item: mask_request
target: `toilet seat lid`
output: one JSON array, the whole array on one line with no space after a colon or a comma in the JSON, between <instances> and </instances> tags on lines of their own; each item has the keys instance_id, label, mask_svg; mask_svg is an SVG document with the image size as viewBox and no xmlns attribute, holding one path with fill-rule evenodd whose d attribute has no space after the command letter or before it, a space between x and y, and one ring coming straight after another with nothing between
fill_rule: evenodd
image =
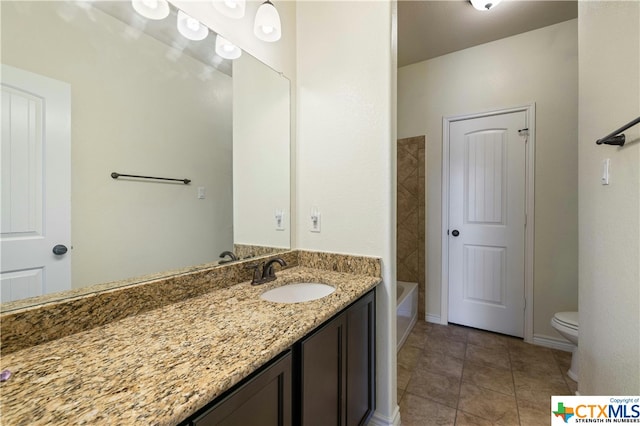
<instances>
[{"instance_id":1,"label":"toilet seat lid","mask_svg":"<svg viewBox=\"0 0 640 426\"><path fill-rule=\"evenodd\" d=\"M577 329L579 324L578 321L578 312L557 312L554 316L557 321L566 325L572 328Z\"/></svg>"}]
</instances>

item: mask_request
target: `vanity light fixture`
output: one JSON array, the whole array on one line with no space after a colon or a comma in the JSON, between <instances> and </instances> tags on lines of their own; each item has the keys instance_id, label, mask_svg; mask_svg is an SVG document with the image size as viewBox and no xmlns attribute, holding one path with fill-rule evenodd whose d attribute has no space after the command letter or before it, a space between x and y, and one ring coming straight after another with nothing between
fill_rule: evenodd
<instances>
[{"instance_id":1,"label":"vanity light fixture","mask_svg":"<svg viewBox=\"0 0 640 426\"><path fill-rule=\"evenodd\" d=\"M268 42L273 42L278 41L281 37L281 24L279 15L273 4L268 0L266 0L258 9L255 17L254 26L254 34L261 40Z\"/></svg>"},{"instance_id":2,"label":"vanity light fixture","mask_svg":"<svg viewBox=\"0 0 640 426\"><path fill-rule=\"evenodd\" d=\"M475 9L482 11L487 11L497 6L501 1L502 0L470 0L471 3Z\"/></svg>"},{"instance_id":3,"label":"vanity light fixture","mask_svg":"<svg viewBox=\"0 0 640 426\"><path fill-rule=\"evenodd\" d=\"M216 54L222 58L231 60L236 59L240 57L242 53L241 49L219 35L216 36L215 50Z\"/></svg>"},{"instance_id":4,"label":"vanity light fixture","mask_svg":"<svg viewBox=\"0 0 640 426\"><path fill-rule=\"evenodd\" d=\"M244 17L246 5L246 0L212 0L213 5L219 12L228 17L235 19L240 19Z\"/></svg>"},{"instance_id":5,"label":"vanity light fixture","mask_svg":"<svg viewBox=\"0 0 640 426\"><path fill-rule=\"evenodd\" d=\"M179 32L186 38L190 40L197 41L202 40L207 37L208 33L208 28L201 23L196 19L182 11L178 9L177 18L177 27Z\"/></svg>"},{"instance_id":6,"label":"vanity light fixture","mask_svg":"<svg viewBox=\"0 0 640 426\"><path fill-rule=\"evenodd\" d=\"M167 0L131 0L132 5L135 11L141 15L149 19L156 20L161 20L165 18L169 15L170 11L169 5Z\"/></svg>"}]
</instances>

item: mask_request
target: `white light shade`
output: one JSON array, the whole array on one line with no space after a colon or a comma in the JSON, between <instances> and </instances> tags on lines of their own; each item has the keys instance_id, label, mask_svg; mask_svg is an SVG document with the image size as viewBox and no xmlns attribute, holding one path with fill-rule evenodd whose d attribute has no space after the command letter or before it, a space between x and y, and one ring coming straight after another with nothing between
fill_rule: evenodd
<instances>
[{"instance_id":1,"label":"white light shade","mask_svg":"<svg viewBox=\"0 0 640 426\"><path fill-rule=\"evenodd\" d=\"M281 37L281 26L279 14L273 4L268 0L259 7L255 17L254 28L254 34L263 41L272 42L278 41Z\"/></svg>"},{"instance_id":2,"label":"white light shade","mask_svg":"<svg viewBox=\"0 0 640 426\"><path fill-rule=\"evenodd\" d=\"M236 59L240 57L242 53L241 49L228 41L218 34L216 37L215 50L216 54L221 57L227 59Z\"/></svg>"},{"instance_id":3,"label":"white light shade","mask_svg":"<svg viewBox=\"0 0 640 426\"><path fill-rule=\"evenodd\" d=\"M502 0L470 0L474 8L481 11L486 11L491 9L498 5L501 1Z\"/></svg>"},{"instance_id":4,"label":"white light shade","mask_svg":"<svg viewBox=\"0 0 640 426\"><path fill-rule=\"evenodd\" d=\"M207 37L208 33L208 28L202 24L197 20L189 15L180 10L179 10L177 14L177 26L178 30L186 39L197 41L202 40Z\"/></svg>"},{"instance_id":5,"label":"white light shade","mask_svg":"<svg viewBox=\"0 0 640 426\"><path fill-rule=\"evenodd\" d=\"M212 2L215 8L221 13L226 16L231 18L238 19L244 17L246 4L246 0L213 0Z\"/></svg>"},{"instance_id":6,"label":"white light shade","mask_svg":"<svg viewBox=\"0 0 640 426\"><path fill-rule=\"evenodd\" d=\"M156 20L161 20L167 17L170 11L169 6L167 0L132 0L131 2L133 7L136 12L145 17L149 19Z\"/></svg>"}]
</instances>

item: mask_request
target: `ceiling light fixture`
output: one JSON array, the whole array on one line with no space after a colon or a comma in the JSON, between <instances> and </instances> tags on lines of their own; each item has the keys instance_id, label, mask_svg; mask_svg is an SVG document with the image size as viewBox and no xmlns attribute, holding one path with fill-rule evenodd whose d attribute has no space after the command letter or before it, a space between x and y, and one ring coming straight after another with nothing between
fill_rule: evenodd
<instances>
[{"instance_id":1,"label":"ceiling light fixture","mask_svg":"<svg viewBox=\"0 0 640 426\"><path fill-rule=\"evenodd\" d=\"M219 35L216 36L215 50L216 54L222 58L231 60L236 59L240 57L242 53L241 49Z\"/></svg>"},{"instance_id":2,"label":"ceiling light fixture","mask_svg":"<svg viewBox=\"0 0 640 426\"><path fill-rule=\"evenodd\" d=\"M132 5L135 11L141 15L149 19L156 20L161 20L167 17L170 11L169 6L167 0L131 0Z\"/></svg>"},{"instance_id":3,"label":"ceiling light fixture","mask_svg":"<svg viewBox=\"0 0 640 426\"><path fill-rule=\"evenodd\" d=\"M194 18L182 11L178 9L177 18L177 27L179 32L186 38L190 40L197 41L202 40L207 37L208 33L208 28L200 23L197 19Z\"/></svg>"},{"instance_id":4,"label":"ceiling light fixture","mask_svg":"<svg viewBox=\"0 0 640 426\"><path fill-rule=\"evenodd\" d=\"M236 19L240 19L244 17L246 5L246 0L212 0L213 5L219 12L228 17Z\"/></svg>"},{"instance_id":5,"label":"ceiling light fixture","mask_svg":"<svg viewBox=\"0 0 640 426\"><path fill-rule=\"evenodd\" d=\"M278 41L281 37L281 24L279 15L274 5L268 0L266 0L258 9L254 23L254 34L263 41L272 42Z\"/></svg>"},{"instance_id":6,"label":"ceiling light fixture","mask_svg":"<svg viewBox=\"0 0 640 426\"><path fill-rule=\"evenodd\" d=\"M471 3L475 9L482 11L487 11L494 8L495 7L502 1L500 0L470 0Z\"/></svg>"}]
</instances>

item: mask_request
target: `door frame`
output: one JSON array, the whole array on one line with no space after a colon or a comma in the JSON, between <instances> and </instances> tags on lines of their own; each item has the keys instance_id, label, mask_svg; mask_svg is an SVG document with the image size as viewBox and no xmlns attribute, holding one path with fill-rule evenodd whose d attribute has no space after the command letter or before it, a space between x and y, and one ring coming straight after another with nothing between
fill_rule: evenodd
<instances>
[{"instance_id":1,"label":"door frame","mask_svg":"<svg viewBox=\"0 0 640 426\"><path fill-rule=\"evenodd\" d=\"M524 323L524 342L533 342L533 316L534 296L533 292L534 272L533 264L534 258L534 224L535 180L534 176L535 168L535 101L525 105L470 114L443 117L442 140L442 217L441 240L441 305L440 324L448 325L449 279L448 273L449 259L449 237L447 233L449 226L449 164L450 158L449 147L450 125L455 122L516 112L525 112L528 131L525 165L525 241L524 246L525 261L524 292L525 300Z\"/></svg>"}]
</instances>

